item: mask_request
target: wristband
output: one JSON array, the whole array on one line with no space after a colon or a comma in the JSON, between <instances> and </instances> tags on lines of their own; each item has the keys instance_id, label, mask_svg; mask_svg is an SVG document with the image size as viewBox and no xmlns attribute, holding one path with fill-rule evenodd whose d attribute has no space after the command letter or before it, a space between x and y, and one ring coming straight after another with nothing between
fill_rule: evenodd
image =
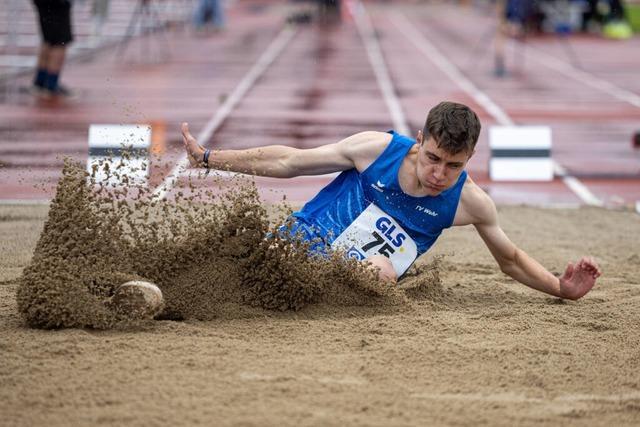
<instances>
[{"instance_id":1,"label":"wristband","mask_svg":"<svg viewBox=\"0 0 640 427\"><path fill-rule=\"evenodd\" d=\"M209 175L210 169L208 162L211 151L210 149L206 149L203 156L203 165L206 170L205 172L205 176Z\"/></svg>"}]
</instances>

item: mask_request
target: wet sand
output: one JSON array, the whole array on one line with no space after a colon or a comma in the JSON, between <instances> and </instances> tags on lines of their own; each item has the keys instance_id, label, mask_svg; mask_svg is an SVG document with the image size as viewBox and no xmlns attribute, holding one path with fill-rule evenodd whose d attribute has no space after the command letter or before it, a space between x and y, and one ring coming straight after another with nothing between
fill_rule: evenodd
<instances>
[{"instance_id":1,"label":"wet sand","mask_svg":"<svg viewBox=\"0 0 640 427\"><path fill-rule=\"evenodd\" d=\"M586 253L597 257L605 273L591 293L578 302L562 301L527 289L502 275L472 227L447 231L421 264L438 266L402 280L401 287L429 284L402 304L338 304L322 301L308 304L297 311L270 310L229 303L209 320L151 321L132 329L30 329L18 311L16 300L19 277L29 263L47 214L47 206L0 206L0 412L4 425L298 425L638 425L640 418L640 215L596 209L547 210L523 207L500 207L503 227L511 239L554 272L561 272L568 261Z\"/></svg>"}]
</instances>

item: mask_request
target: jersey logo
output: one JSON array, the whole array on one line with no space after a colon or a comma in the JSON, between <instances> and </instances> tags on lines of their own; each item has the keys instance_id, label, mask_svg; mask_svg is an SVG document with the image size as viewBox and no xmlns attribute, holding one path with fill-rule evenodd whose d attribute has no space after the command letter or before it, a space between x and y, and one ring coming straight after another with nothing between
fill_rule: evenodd
<instances>
[{"instance_id":1,"label":"jersey logo","mask_svg":"<svg viewBox=\"0 0 640 427\"><path fill-rule=\"evenodd\" d=\"M376 184L371 184L372 188L380 192L384 192L384 188L385 186L379 179Z\"/></svg>"},{"instance_id":2,"label":"jersey logo","mask_svg":"<svg viewBox=\"0 0 640 427\"><path fill-rule=\"evenodd\" d=\"M416 210L427 214L434 217L438 216L438 213L434 211L419 205L417 205L416 208Z\"/></svg>"}]
</instances>

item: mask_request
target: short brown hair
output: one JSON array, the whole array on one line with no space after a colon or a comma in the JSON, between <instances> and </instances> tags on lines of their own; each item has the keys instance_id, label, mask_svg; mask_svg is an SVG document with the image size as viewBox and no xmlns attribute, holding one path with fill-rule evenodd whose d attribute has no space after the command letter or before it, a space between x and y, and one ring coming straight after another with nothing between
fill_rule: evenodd
<instances>
[{"instance_id":1,"label":"short brown hair","mask_svg":"<svg viewBox=\"0 0 640 427\"><path fill-rule=\"evenodd\" d=\"M473 153L476 144L480 133L481 125L477 115L470 108L465 105L457 103L444 101L440 103L429 111L423 131L424 138L433 137L439 148L441 148L451 154L457 154L464 151L469 154Z\"/></svg>"}]
</instances>

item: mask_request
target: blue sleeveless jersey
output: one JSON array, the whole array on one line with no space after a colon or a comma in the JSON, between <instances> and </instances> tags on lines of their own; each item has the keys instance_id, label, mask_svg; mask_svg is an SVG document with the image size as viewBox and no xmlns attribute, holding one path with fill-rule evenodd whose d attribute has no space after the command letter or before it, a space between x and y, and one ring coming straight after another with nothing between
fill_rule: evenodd
<instances>
[{"instance_id":1,"label":"blue sleeveless jersey","mask_svg":"<svg viewBox=\"0 0 640 427\"><path fill-rule=\"evenodd\" d=\"M299 211L292 213L296 221L292 228L292 232L301 233L306 239L320 238L330 245L368 206L372 203L394 218L416 243L418 255L425 253L439 237L443 229L448 228L452 225L467 174L464 170L455 185L436 196L414 197L403 192L399 185L398 176L399 169L405 157L416 141L408 137L390 131L393 137L390 143L382 153L366 170L361 173L354 169L344 171L323 189Z\"/></svg>"}]
</instances>

